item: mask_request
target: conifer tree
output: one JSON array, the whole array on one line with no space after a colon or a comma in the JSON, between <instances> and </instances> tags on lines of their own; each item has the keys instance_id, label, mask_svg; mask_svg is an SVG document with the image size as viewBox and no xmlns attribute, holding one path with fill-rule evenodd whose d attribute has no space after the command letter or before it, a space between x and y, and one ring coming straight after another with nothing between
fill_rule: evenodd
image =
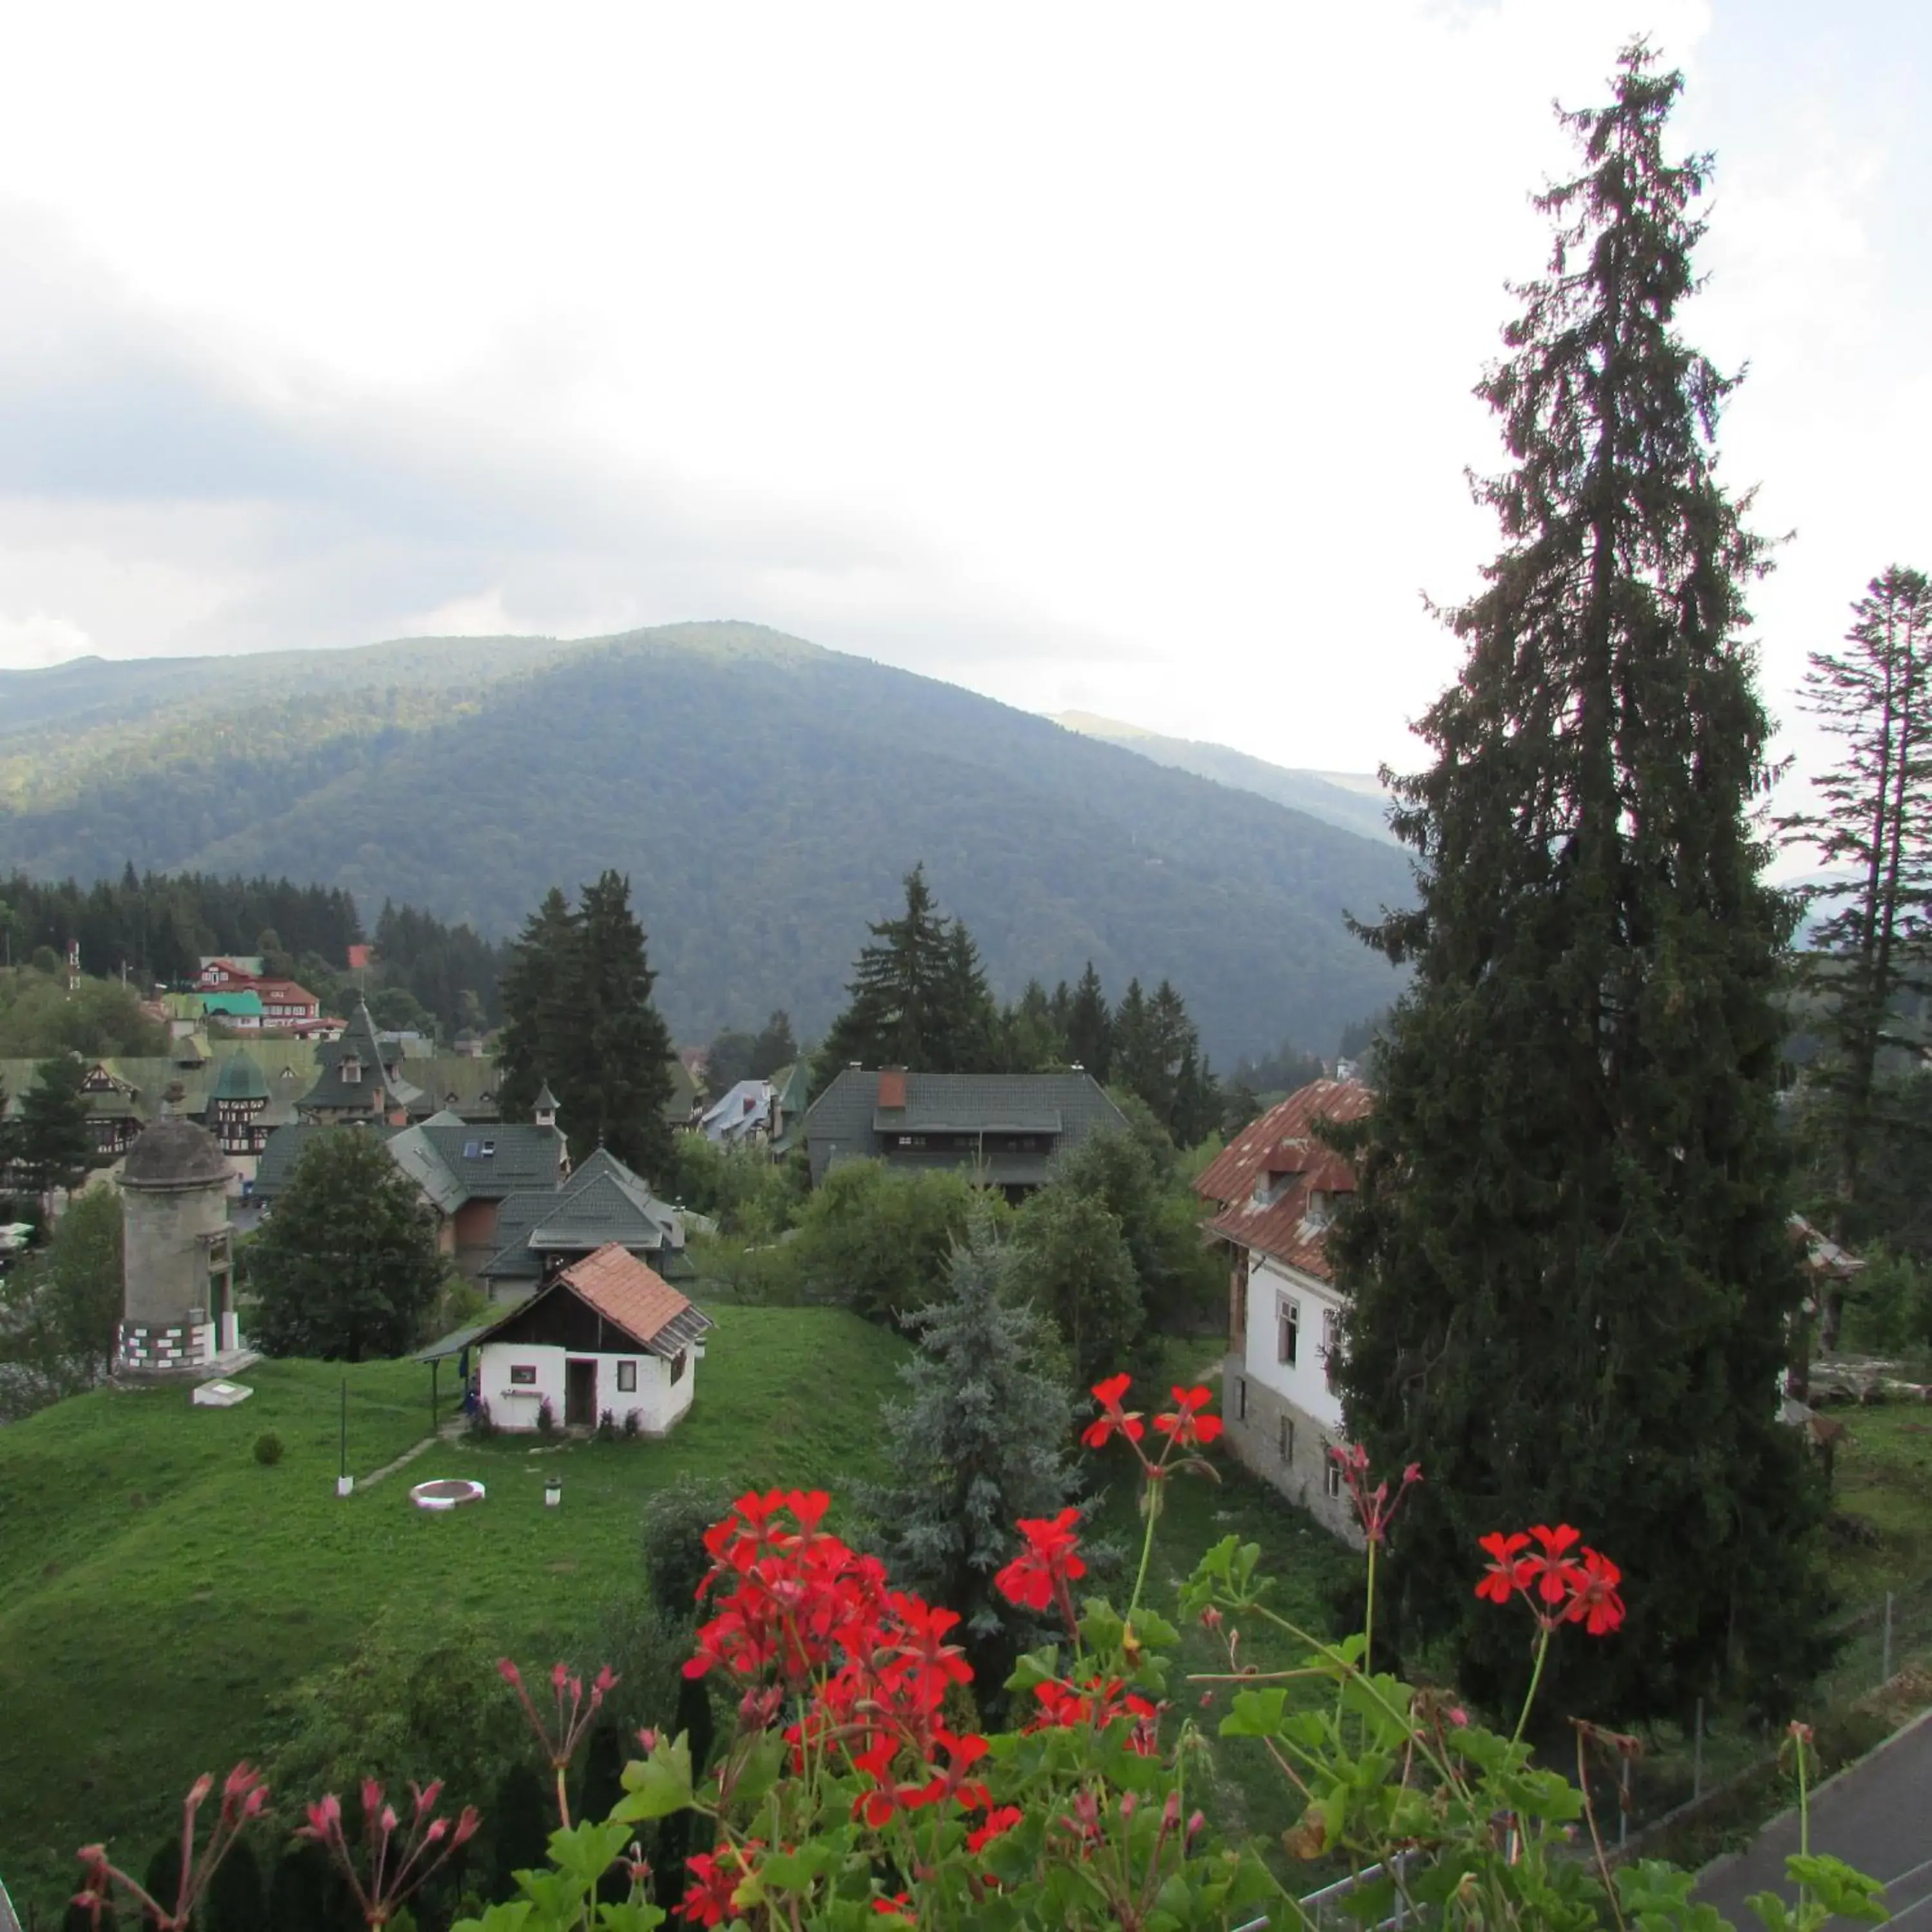
<instances>
[{"instance_id":1,"label":"conifer tree","mask_svg":"<svg viewBox=\"0 0 1932 1932\"><path fill-rule=\"evenodd\" d=\"M1067 1454L1076 1406L1070 1394L1037 1366L1051 1346L1042 1317L1028 1306L1012 1305L1001 1294L1009 1258L983 1213L952 1252L938 1298L908 1318L917 1350L901 1370L907 1396L884 1406L896 1484L862 1488L860 1504L875 1525L877 1545L894 1578L958 1613L978 1688L1002 1685L1029 1631L1024 1617L994 1589L994 1573L1016 1552L1016 1520L1051 1516L1075 1496L1078 1480Z\"/></svg>"},{"instance_id":2,"label":"conifer tree","mask_svg":"<svg viewBox=\"0 0 1932 1932\"><path fill-rule=\"evenodd\" d=\"M1349 1431L1380 1468L1424 1467L1388 1574L1409 1641L1447 1640L1470 1693L1512 1707L1524 1687L1522 1634L1471 1592L1482 1533L1568 1520L1630 1573L1630 1617L1616 1642L1557 1646L1555 1707L1616 1720L1689 1711L1694 1697L1730 1684L1777 1708L1820 1661L1814 1532L1822 1501L1798 1436L1777 1419L1787 1324L1799 1298L1774 1093L1782 1028L1774 1000L1787 911L1760 877L1766 854L1750 814L1765 783L1767 722L1756 692L1744 594L1764 554L1713 474L1715 419L1732 385L1676 333L1702 225L1689 214L1708 164L1666 160L1662 136L1681 82L1638 46L1622 56L1608 107L1565 117L1582 149L1581 172L1540 198L1557 232L1550 274L1528 286L1480 392L1501 417L1512 466L1479 488L1503 528L1483 592L1448 618L1468 649L1462 674L1420 725L1436 761L1397 786L1399 835L1416 850L1418 902L1365 934L1413 977L1384 1030L1375 1113L1353 1138L1360 1192L1330 1250L1353 1300L1343 1376Z\"/></svg>"},{"instance_id":3,"label":"conifer tree","mask_svg":"<svg viewBox=\"0 0 1932 1932\"><path fill-rule=\"evenodd\" d=\"M1155 1102L1148 1099L1148 1089L1159 1090L1160 1081L1158 1048L1152 1030L1148 1000L1137 977L1131 979L1112 1021L1109 1082L1137 1094L1153 1107Z\"/></svg>"},{"instance_id":4,"label":"conifer tree","mask_svg":"<svg viewBox=\"0 0 1932 1932\"><path fill-rule=\"evenodd\" d=\"M506 1120L527 1119L539 1090L560 1069L562 1030L566 1017L568 986L577 921L563 891L553 886L509 948L500 990L505 1022L498 1056L500 1111Z\"/></svg>"},{"instance_id":5,"label":"conifer tree","mask_svg":"<svg viewBox=\"0 0 1932 1932\"><path fill-rule=\"evenodd\" d=\"M646 937L631 907L629 878L608 869L582 892L568 985L572 1006L558 1075L552 1082L562 1122L578 1159L601 1144L646 1178L665 1176L670 1165L670 1131L664 1111L671 1096L670 1036L651 998L656 976L647 964Z\"/></svg>"},{"instance_id":6,"label":"conifer tree","mask_svg":"<svg viewBox=\"0 0 1932 1932\"><path fill-rule=\"evenodd\" d=\"M1111 1079L1114 1042L1114 1019L1093 963L1090 958L1072 995L1064 1024L1069 1057L1103 1086Z\"/></svg>"},{"instance_id":7,"label":"conifer tree","mask_svg":"<svg viewBox=\"0 0 1932 1932\"><path fill-rule=\"evenodd\" d=\"M944 1070L934 1065L950 965L946 922L940 916L920 864L904 878L905 907L901 916L868 926L873 942L862 948L855 962L848 1006L832 1023L821 1050L821 1072L814 1085L823 1086L844 1066L898 1064L922 1071Z\"/></svg>"},{"instance_id":8,"label":"conifer tree","mask_svg":"<svg viewBox=\"0 0 1932 1932\"><path fill-rule=\"evenodd\" d=\"M1898 1131L1910 1110L1898 1106L1881 1076L1886 1050L1912 1043L1900 1028L1902 1001L1927 989L1927 908L1932 902L1932 584L1922 572L1894 566L1873 580L1857 603L1842 651L1812 652L1802 701L1843 748L1840 761L1814 779L1820 808L1783 821L1786 836L1812 844L1833 874L1804 893L1809 904L1828 909L1799 964L1828 1051L1808 1084L1828 1144L1828 1222L1836 1239L1855 1244L1876 1232L1866 1207L1864 1175L1879 1138ZM1835 1338L1835 1306L1825 1316L1826 1346Z\"/></svg>"}]
</instances>

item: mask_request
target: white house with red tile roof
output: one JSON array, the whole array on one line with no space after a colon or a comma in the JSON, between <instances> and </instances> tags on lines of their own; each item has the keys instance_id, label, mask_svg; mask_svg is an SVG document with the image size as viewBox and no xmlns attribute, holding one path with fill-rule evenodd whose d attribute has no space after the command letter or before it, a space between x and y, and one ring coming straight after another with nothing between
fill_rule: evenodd
<instances>
[{"instance_id":1,"label":"white house with red tile roof","mask_svg":"<svg viewBox=\"0 0 1932 1932\"><path fill-rule=\"evenodd\" d=\"M1338 1197L1354 1191L1350 1166L1316 1136L1319 1122L1359 1120L1372 1103L1369 1089L1354 1082L1322 1079L1302 1088L1244 1129L1196 1181L1196 1191L1216 1208L1203 1226L1223 1245L1230 1263L1229 1346L1224 1366L1224 1410L1228 1441L1241 1460L1340 1534L1351 1535L1354 1520L1328 1450L1343 1440L1342 1406L1333 1377L1340 1348L1346 1304L1324 1255L1325 1238Z\"/></svg>"},{"instance_id":2,"label":"white house with red tile roof","mask_svg":"<svg viewBox=\"0 0 1932 1932\"><path fill-rule=\"evenodd\" d=\"M621 1427L634 1414L638 1431L652 1437L666 1434L692 1405L697 1361L712 1320L626 1249L613 1242L554 1274L528 1300L476 1337L478 1397L496 1426L512 1432L536 1430L545 1403L559 1427L592 1428L607 1414Z\"/></svg>"}]
</instances>

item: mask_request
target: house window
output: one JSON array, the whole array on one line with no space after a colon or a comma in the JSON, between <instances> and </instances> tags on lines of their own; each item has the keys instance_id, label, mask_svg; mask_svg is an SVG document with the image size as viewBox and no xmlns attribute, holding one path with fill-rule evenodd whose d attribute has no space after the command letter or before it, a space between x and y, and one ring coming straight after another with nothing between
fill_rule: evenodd
<instances>
[{"instance_id":1,"label":"house window","mask_svg":"<svg viewBox=\"0 0 1932 1932\"><path fill-rule=\"evenodd\" d=\"M617 1387L620 1393L634 1393L636 1390L638 1364L634 1360L623 1360L617 1364Z\"/></svg>"},{"instance_id":2,"label":"house window","mask_svg":"<svg viewBox=\"0 0 1932 1932\"><path fill-rule=\"evenodd\" d=\"M1248 1385L1245 1377L1237 1378L1237 1419L1245 1420L1247 1413Z\"/></svg>"},{"instance_id":3,"label":"house window","mask_svg":"<svg viewBox=\"0 0 1932 1932\"><path fill-rule=\"evenodd\" d=\"M1324 1309L1322 1318L1322 1336L1321 1348L1327 1385L1332 1392L1336 1384L1340 1358L1339 1312L1331 1309Z\"/></svg>"},{"instance_id":4,"label":"house window","mask_svg":"<svg viewBox=\"0 0 1932 1932\"><path fill-rule=\"evenodd\" d=\"M346 1084L360 1084L362 1067L359 1060L352 1056L346 1056L340 1062L339 1066L340 1078Z\"/></svg>"},{"instance_id":5,"label":"house window","mask_svg":"<svg viewBox=\"0 0 1932 1932\"><path fill-rule=\"evenodd\" d=\"M1324 1493L1330 1499L1340 1499L1342 1492L1342 1473L1340 1462L1332 1453L1333 1445L1324 1440L1323 1445L1324 1469Z\"/></svg>"},{"instance_id":6,"label":"house window","mask_svg":"<svg viewBox=\"0 0 1932 1932\"><path fill-rule=\"evenodd\" d=\"M1294 1366L1298 1360L1300 1310L1298 1300L1284 1294L1278 1298L1278 1361L1283 1365Z\"/></svg>"},{"instance_id":7,"label":"house window","mask_svg":"<svg viewBox=\"0 0 1932 1932\"><path fill-rule=\"evenodd\" d=\"M1280 1418L1279 1431L1279 1451L1281 1461L1286 1465L1293 1462L1294 1441L1294 1425L1292 1418L1285 1414Z\"/></svg>"},{"instance_id":8,"label":"house window","mask_svg":"<svg viewBox=\"0 0 1932 1932\"><path fill-rule=\"evenodd\" d=\"M496 1149L496 1144L493 1139L484 1139L481 1144L482 1157L487 1159L494 1157Z\"/></svg>"},{"instance_id":9,"label":"house window","mask_svg":"<svg viewBox=\"0 0 1932 1932\"><path fill-rule=\"evenodd\" d=\"M513 1365L510 1370L510 1383L512 1387L534 1387L538 1378L535 1365Z\"/></svg>"},{"instance_id":10,"label":"house window","mask_svg":"<svg viewBox=\"0 0 1932 1932\"><path fill-rule=\"evenodd\" d=\"M670 1366L670 1382L674 1385L681 1380L686 1371L688 1363L688 1352L681 1348L674 1358Z\"/></svg>"}]
</instances>

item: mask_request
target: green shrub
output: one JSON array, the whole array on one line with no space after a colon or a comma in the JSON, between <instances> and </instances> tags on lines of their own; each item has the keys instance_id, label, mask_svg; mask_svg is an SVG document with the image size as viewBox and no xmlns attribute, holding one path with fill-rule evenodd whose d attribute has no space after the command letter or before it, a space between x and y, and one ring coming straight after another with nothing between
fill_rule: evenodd
<instances>
[{"instance_id":1,"label":"green shrub","mask_svg":"<svg viewBox=\"0 0 1932 1932\"><path fill-rule=\"evenodd\" d=\"M537 1432L542 1436L547 1438L554 1436L557 1431L554 1411L552 1404L547 1398L540 1402L537 1420Z\"/></svg>"},{"instance_id":2,"label":"green shrub","mask_svg":"<svg viewBox=\"0 0 1932 1932\"><path fill-rule=\"evenodd\" d=\"M264 1466L273 1466L281 1460L284 1452L284 1444L278 1434L271 1430L259 1435L254 1443L253 1453L255 1461Z\"/></svg>"}]
</instances>

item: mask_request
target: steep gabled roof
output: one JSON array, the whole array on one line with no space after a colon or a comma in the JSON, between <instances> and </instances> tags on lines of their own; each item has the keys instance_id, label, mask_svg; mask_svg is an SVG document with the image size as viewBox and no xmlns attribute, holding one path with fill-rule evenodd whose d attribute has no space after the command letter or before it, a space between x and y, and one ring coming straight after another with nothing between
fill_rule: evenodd
<instances>
[{"instance_id":1,"label":"steep gabled roof","mask_svg":"<svg viewBox=\"0 0 1932 1932\"><path fill-rule=\"evenodd\" d=\"M320 1070L314 1085L300 1101L304 1109L375 1112L409 1108L423 1100L422 1090L400 1076L388 1072L384 1052L367 1004L359 1000L341 1038L316 1048ZM362 1076L355 1082L344 1082L339 1072L343 1061L352 1055L359 1062ZM387 1058L400 1064L400 1054L393 1052ZM380 1107L371 1106L372 1095L380 1101Z\"/></svg>"},{"instance_id":2,"label":"steep gabled roof","mask_svg":"<svg viewBox=\"0 0 1932 1932\"><path fill-rule=\"evenodd\" d=\"M656 1271L618 1244L605 1245L560 1272L542 1290L472 1339L471 1346L481 1346L508 1330L541 1325L540 1310L558 1296L572 1296L636 1348L669 1360L699 1340L714 1325L712 1321Z\"/></svg>"},{"instance_id":3,"label":"steep gabled roof","mask_svg":"<svg viewBox=\"0 0 1932 1932\"><path fill-rule=\"evenodd\" d=\"M683 1221L676 1210L652 1194L646 1184L605 1149L599 1148L574 1169L562 1186L520 1190L506 1197L499 1206L496 1228L499 1250L482 1271L487 1279L534 1280L542 1274L546 1253L582 1253L611 1243L674 1257L684 1245Z\"/></svg>"},{"instance_id":4,"label":"steep gabled roof","mask_svg":"<svg viewBox=\"0 0 1932 1932\"><path fill-rule=\"evenodd\" d=\"M1348 1163L1316 1138L1315 1129L1321 1120L1350 1121L1364 1117L1372 1105L1372 1094L1360 1084L1322 1079L1298 1090L1241 1131L1194 1183L1196 1192L1220 1208L1204 1223L1210 1232L1274 1257L1321 1280L1331 1277L1324 1254L1325 1220L1310 1216L1311 1196L1353 1192L1355 1179Z\"/></svg>"}]
</instances>

